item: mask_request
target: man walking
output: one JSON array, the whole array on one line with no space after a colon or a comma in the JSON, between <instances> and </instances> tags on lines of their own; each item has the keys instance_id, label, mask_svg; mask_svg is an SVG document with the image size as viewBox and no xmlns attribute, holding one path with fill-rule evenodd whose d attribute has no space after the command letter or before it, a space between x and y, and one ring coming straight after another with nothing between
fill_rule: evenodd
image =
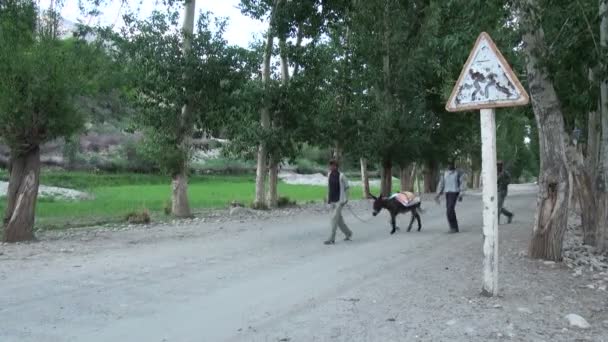
<instances>
[{"instance_id":1,"label":"man walking","mask_svg":"<svg viewBox=\"0 0 608 342\"><path fill-rule=\"evenodd\" d=\"M338 171L338 164L336 160L331 160L329 164L330 168L330 171L328 175L328 202L332 207L331 230L330 238L323 244L329 245L335 243L335 237L338 226L345 236L345 241L350 241L352 236L352 232L346 225L342 216L342 211L348 200L347 195L349 185L345 175Z\"/></svg>"},{"instance_id":2,"label":"man walking","mask_svg":"<svg viewBox=\"0 0 608 342\"><path fill-rule=\"evenodd\" d=\"M455 208L457 201L462 201L462 195L465 189L465 183L463 178L464 174L460 171L456 170L454 162L450 161L448 165L448 170L445 171L441 177L437 190L436 202L438 202L441 195L445 193L446 200L447 218L450 228L449 233L458 233L459 231L458 223Z\"/></svg>"},{"instance_id":3,"label":"man walking","mask_svg":"<svg viewBox=\"0 0 608 342\"><path fill-rule=\"evenodd\" d=\"M504 166L502 161L497 161L497 173L498 171L497 179L498 201L498 219L500 224L500 216L501 214L506 216L509 224L511 223L513 218L514 214L504 208L504 202L507 196L508 192L508 187L511 180L510 175L508 171L504 170Z\"/></svg>"}]
</instances>

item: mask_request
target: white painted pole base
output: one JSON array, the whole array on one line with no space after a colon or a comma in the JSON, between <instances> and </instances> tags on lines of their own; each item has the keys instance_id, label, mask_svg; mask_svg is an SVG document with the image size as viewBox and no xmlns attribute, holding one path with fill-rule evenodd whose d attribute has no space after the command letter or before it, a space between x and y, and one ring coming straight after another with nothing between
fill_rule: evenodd
<instances>
[{"instance_id":1,"label":"white painted pole base","mask_svg":"<svg viewBox=\"0 0 608 342\"><path fill-rule=\"evenodd\" d=\"M482 152L482 171L483 193L483 253L484 257L483 264L483 279L482 294L486 296L496 296L498 293L498 234L497 179L496 136L495 109L482 109L480 113Z\"/></svg>"}]
</instances>

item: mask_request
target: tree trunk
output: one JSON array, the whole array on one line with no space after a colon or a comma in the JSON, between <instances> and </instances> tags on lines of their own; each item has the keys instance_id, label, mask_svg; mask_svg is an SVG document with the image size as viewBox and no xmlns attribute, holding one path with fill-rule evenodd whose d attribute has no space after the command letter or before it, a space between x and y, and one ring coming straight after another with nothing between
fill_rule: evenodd
<instances>
[{"instance_id":1,"label":"tree trunk","mask_svg":"<svg viewBox=\"0 0 608 342\"><path fill-rule=\"evenodd\" d=\"M342 160L342 149L339 142L335 142L335 145L332 154L332 158L338 162L340 164Z\"/></svg>"},{"instance_id":2,"label":"tree trunk","mask_svg":"<svg viewBox=\"0 0 608 342\"><path fill-rule=\"evenodd\" d=\"M472 180L473 178L472 184L472 188L475 189L479 189L480 187L480 181L481 179L479 170L475 170L474 172L473 170Z\"/></svg>"},{"instance_id":3,"label":"tree trunk","mask_svg":"<svg viewBox=\"0 0 608 342\"><path fill-rule=\"evenodd\" d=\"M597 224L600 229L600 242L598 246L601 251L608 251L608 76L604 73L600 86L601 129L602 129L600 164L601 170L598 181L596 201L598 206L598 220ZM608 0L599 0L599 12L602 17L600 25L600 43L603 52L608 49ZM606 66L603 65L604 71Z\"/></svg>"},{"instance_id":4,"label":"tree trunk","mask_svg":"<svg viewBox=\"0 0 608 342\"><path fill-rule=\"evenodd\" d=\"M383 65L383 93L384 99L383 103L385 112L389 113L393 111L393 106L391 86L391 65L390 52L391 44L390 7L390 0L384 0L383 23L383 37L382 41ZM390 196L392 192L392 161L386 157L382 162L381 179L381 187L380 191L382 196Z\"/></svg>"},{"instance_id":5,"label":"tree trunk","mask_svg":"<svg viewBox=\"0 0 608 342\"><path fill-rule=\"evenodd\" d=\"M413 184L416 165L415 163L409 163L411 164L403 165L400 168L400 187L401 191L413 191Z\"/></svg>"},{"instance_id":6,"label":"tree trunk","mask_svg":"<svg viewBox=\"0 0 608 342\"><path fill-rule=\"evenodd\" d=\"M601 126L601 116L602 112L601 105L601 97L598 101L598 107L596 111L590 111L588 115L588 133L586 151L586 168L592 172L594 181L598 170L598 163L600 159L600 145L602 133ZM595 83L598 81L595 74L592 69L589 69L589 74L588 78L591 84Z\"/></svg>"},{"instance_id":7,"label":"tree trunk","mask_svg":"<svg viewBox=\"0 0 608 342\"><path fill-rule=\"evenodd\" d=\"M298 23L296 38L296 42L295 46L296 48L295 52L298 57L302 53L300 53L299 49L302 43L304 32L302 22ZM298 75L300 68L300 63L296 63L294 67L293 73L292 76L295 77Z\"/></svg>"},{"instance_id":8,"label":"tree trunk","mask_svg":"<svg viewBox=\"0 0 608 342\"><path fill-rule=\"evenodd\" d=\"M468 177L466 182L468 190L469 189L473 189L474 187L474 172L472 168L473 167L469 168L468 167L467 174L472 176Z\"/></svg>"},{"instance_id":9,"label":"tree trunk","mask_svg":"<svg viewBox=\"0 0 608 342\"><path fill-rule=\"evenodd\" d=\"M276 208L278 205L278 177L279 163L273 153L269 159L269 182L268 193L267 197L268 203L267 204L269 208Z\"/></svg>"},{"instance_id":10,"label":"tree trunk","mask_svg":"<svg viewBox=\"0 0 608 342\"><path fill-rule=\"evenodd\" d=\"M267 165L266 161L267 155L265 143L261 142L258 147L257 157L256 174L256 178L255 199L253 205L254 209L262 209L266 207L266 198L265 189L266 171L267 173L266 165ZM264 115L262 115L262 123L267 122L264 119ZM266 127L263 123L261 127Z\"/></svg>"},{"instance_id":11,"label":"tree trunk","mask_svg":"<svg viewBox=\"0 0 608 342\"><path fill-rule=\"evenodd\" d=\"M525 32L523 36L527 74L534 113L537 121L540 149L540 163L539 190L537 201L537 210L529 250L529 257L557 261L561 261L563 237L567 227L568 214L569 184L566 155L566 137L561 107L551 79L539 56L546 56L547 50L543 30L538 17L536 0L527 0L522 12L522 22Z\"/></svg>"},{"instance_id":12,"label":"tree trunk","mask_svg":"<svg viewBox=\"0 0 608 342\"><path fill-rule=\"evenodd\" d=\"M411 191L415 191L415 185L416 177L417 173L418 165L417 163L413 163L413 166L410 175L410 187Z\"/></svg>"},{"instance_id":13,"label":"tree trunk","mask_svg":"<svg viewBox=\"0 0 608 342\"><path fill-rule=\"evenodd\" d=\"M596 187L597 181L601 134L601 101L598 101L598 110L589 112L588 117L588 134L586 150L586 158L584 158L580 150L574 146L569 146L567 155L572 175L572 182L571 187L574 193L570 195L573 200L570 207L575 208L577 201L580 207L582 228L583 228L583 241L585 245L596 246L598 242L598 236L600 228L598 225L598 208L596 200ZM588 76L590 83L598 82L591 68Z\"/></svg>"},{"instance_id":14,"label":"tree trunk","mask_svg":"<svg viewBox=\"0 0 608 342\"><path fill-rule=\"evenodd\" d=\"M439 171L437 162L433 161L427 161L425 167L424 172L424 193L432 193L436 192L437 188L437 183L438 175Z\"/></svg>"},{"instance_id":15,"label":"tree trunk","mask_svg":"<svg viewBox=\"0 0 608 342\"><path fill-rule=\"evenodd\" d=\"M3 241L8 242L14 242L30 240L34 239L33 229L35 220L35 211L39 185L40 165L40 151L38 146L23 155L11 158L11 167L7 197L7 204L4 219L4 232Z\"/></svg>"},{"instance_id":16,"label":"tree trunk","mask_svg":"<svg viewBox=\"0 0 608 342\"><path fill-rule=\"evenodd\" d=\"M278 175L280 158L277 152L269 154L269 165L268 170L269 174L268 183L269 181L267 200L267 206L270 208L276 208L278 205ZM287 87L289 82L289 75L287 53L286 49L287 49L286 41L283 36L279 41L280 54L281 82L283 87ZM276 123L271 123L271 125L276 125Z\"/></svg>"},{"instance_id":17,"label":"tree trunk","mask_svg":"<svg viewBox=\"0 0 608 342\"><path fill-rule=\"evenodd\" d=\"M383 77L385 97L385 105L390 106L391 101L389 101L391 93L390 90L390 75L390 40L391 36L390 25L390 0L385 0L384 3L383 26L384 26L383 39Z\"/></svg>"},{"instance_id":18,"label":"tree trunk","mask_svg":"<svg viewBox=\"0 0 608 342\"><path fill-rule=\"evenodd\" d=\"M262 140L258 146L256 176L256 180L255 199L253 205L254 208L261 209L266 207L265 185L267 169L267 163L268 153L266 143ZM274 5L273 7L265 44L264 49L262 72L262 82L266 88L270 80L270 76L271 60L274 40L273 31L277 0ZM260 121L262 130L265 131L270 128L270 111L268 103L264 103L260 112Z\"/></svg>"},{"instance_id":19,"label":"tree trunk","mask_svg":"<svg viewBox=\"0 0 608 342\"><path fill-rule=\"evenodd\" d=\"M574 146L569 146L567 150L567 154L569 165L569 169L572 175L571 179L574 184L571 184L571 189L575 189L574 193L570 195L572 199L576 199L580 205L581 211L581 221L584 234L583 238L584 244L594 246L598 243L597 235L598 231L597 220L598 209L595 197L595 183L590 169L586 167L582 153ZM574 201L570 206L574 207Z\"/></svg>"},{"instance_id":20,"label":"tree trunk","mask_svg":"<svg viewBox=\"0 0 608 342\"><path fill-rule=\"evenodd\" d=\"M177 217L184 218L192 217L189 204L187 190L188 192L188 181L187 168L184 166L181 172L174 175L172 181L172 214Z\"/></svg>"},{"instance_id":21,"label":"tree trunk","mask_svg":"<svg viewBox=\"0 0 608 342\"><path fill-rule=\"evenodd\" d=\"M381 183L381 195L386 196L390 196L392 192L392 162L390 159L386 159L382 162Z\"/></svg>"},{"instance_id":22,"label":"tree trunk","mask_svg":"<svg viewBox=\"0 0 608 342\"><path fill-rule=\"evenodd\" d=\"M172 183L172 214L177 217L190 217L191 215L188 199L187 191L188 183L187 179L188 167L188 154L190 147L190 141L192 133L192 127L190 118L192 110L190 103L185 103L182 108L180 123L180 147L181 151L184 155L184 159L177 173L173 176ZM185 55L191 48L191 42L193 33L196 2L195 0L190 0L185 3L184 18L182 29L184 35L184 39L182 49ZM184 79L189 75L183 75Z\"/></svg>"},{"instance_id":23,"label":"tree trunk","mask_svg":"<svg viewBox=\"0 0 608 342\"><path fill-rule=\"evenodd\" d=\"M362 194L364 199L368 199L371 198L370 190L368 173L367 168L367 163L366 159L362 158L360 160L361 171L361 175L362 189L363 193Z\"/></svg>"}]
</instances>

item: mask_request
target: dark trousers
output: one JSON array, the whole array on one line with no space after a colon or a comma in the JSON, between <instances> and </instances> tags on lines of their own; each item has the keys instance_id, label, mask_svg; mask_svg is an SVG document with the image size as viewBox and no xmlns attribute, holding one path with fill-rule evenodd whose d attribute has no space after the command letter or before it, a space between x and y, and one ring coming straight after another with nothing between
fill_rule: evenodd
<instances>
[{"instance_id":1,"label":"dark trousers","mask_svg":"<svg viewBox=\"0 0 608 342\"><path fill-rule=\"evenodd\" d=\"M447 219L451 230L459 231L458 225L457 216L456 217L455 207L460 193L452 192L448 192L444 195L446 195L446 199Z\"/></svg>"},{"instance_id":2,"label":"dark trousers","mask_svg":"<svg viewBox=\"0 0 608 342\"><path fill-rule=\"evenodd\" d=\"M500 220L500 214L504 215L508 217L512 217L513 213L504 208L504 202L507 196L507 191L499 191L498 194L498 210L499 222Z\"/></svg>"}]
</instances>

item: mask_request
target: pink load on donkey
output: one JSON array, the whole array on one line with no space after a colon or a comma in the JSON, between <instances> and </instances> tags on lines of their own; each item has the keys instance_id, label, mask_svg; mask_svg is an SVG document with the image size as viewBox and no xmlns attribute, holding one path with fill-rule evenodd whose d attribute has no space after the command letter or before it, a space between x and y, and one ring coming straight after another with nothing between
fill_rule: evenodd
<instances>
[{"instance_id":1,"label":"pink load on donkey","mask_svg":"<svg viewBox=\"0 0 608 342\"><path fill-rule=\"evenodd\" d=\"M402 192L396 193L392 195L389 197L390 199L395 198L405 207L408 207L420 203L420 198L415 194L411 192Z\"/></svg>"}]
</instances>

